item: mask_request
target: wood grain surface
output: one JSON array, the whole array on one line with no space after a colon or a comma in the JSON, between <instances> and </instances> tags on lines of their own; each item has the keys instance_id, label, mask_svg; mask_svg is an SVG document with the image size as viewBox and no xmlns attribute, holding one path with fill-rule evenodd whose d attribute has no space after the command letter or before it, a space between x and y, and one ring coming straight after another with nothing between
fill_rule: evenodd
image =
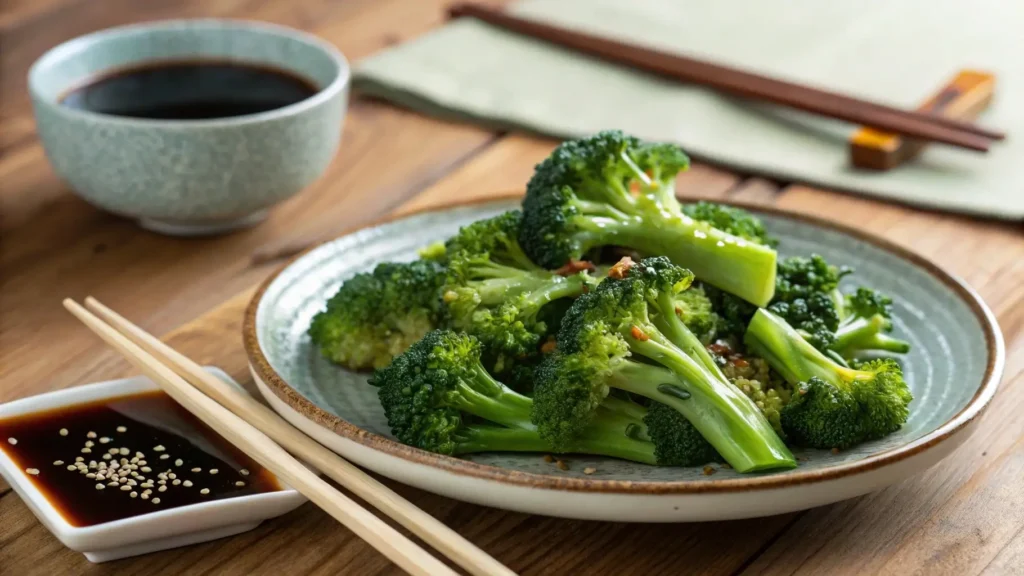
<instances>
[{"instance_id":1,"label":"wood grain surface","mask_svg":"<svg viewBox=\"0 0 1024 576\"><path fill-rule=\"evenodd\" d=\"M12 0L0 6L0 401L128 374L129 368L60 308L61 298L94 295L152 332L168 334L167 340L199 362L219 365L253 390L241 345L240 322L253 285L298 251L388 212L519 189L554 142L433 120L356 96L346 120L342 149L325 177L275 210L268 221L255 229L222 238L195 240L166 238L142 231L130 222L98 211L72 195L50 170L36 137L23 79L30 63L49 47L79 34L118 24L179 16L225 16L271 21L310 30L334 43L353 61L441 24L446 0L154 0ZM514 569L525 574L1024 574L1024 284L1024 233L1019 226L926 212L796 185L786 185L698 164L678 181L679 194L689 198L739 198L835 219L887 237L940 263L975 287L995 311L1007 342L1008 360L1003 386L975 434L952 457L914 479L853 500L800 513L746 521L651 526L562 520L507 512L466 504L384 481ZM95 566L54 539L0 480L0 574L393 574L397 569L311 504L233 538Z\"/></svg>"}]
</instances>

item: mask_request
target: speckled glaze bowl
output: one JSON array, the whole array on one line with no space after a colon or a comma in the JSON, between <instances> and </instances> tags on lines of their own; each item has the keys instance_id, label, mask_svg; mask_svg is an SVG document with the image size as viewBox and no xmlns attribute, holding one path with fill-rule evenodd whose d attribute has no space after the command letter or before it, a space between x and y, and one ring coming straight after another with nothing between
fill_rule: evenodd
<instances>
[{"instance_id":1,"label":"speckled glaze bowl","mask_svg":"<svg viewBox=\"0 0 1024 576\"><path fill-rule=\"evenodd\" d=\"M323 173L339 147L351 73L347 61L333 46L313 36L291 29L262 23L225 20L179 20L114 28L83 36L60 45L43 55L29 71L29 85L39 134L53 168L84 199L97 207L138 220L143 227L168 234L189 235L220 233L255 224L264 218L269 207L298 193ZM153 61L190 59L232 60L279 68L311 80L320 92L297 103L263 113L209 120L153 120L121 117L68 108L59 101L70 90L105 72Z\"/></svg>"}]
</instances>

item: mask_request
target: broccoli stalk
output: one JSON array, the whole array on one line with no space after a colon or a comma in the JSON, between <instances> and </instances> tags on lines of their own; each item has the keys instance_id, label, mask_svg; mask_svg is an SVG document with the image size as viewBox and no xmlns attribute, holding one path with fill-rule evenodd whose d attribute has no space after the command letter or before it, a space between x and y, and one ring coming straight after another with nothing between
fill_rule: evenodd
<instances>
[{"instance_id":1,"label":"broccoli stalk","mask_svg":"<svg viewBox=\"0 0 1024 576\"><path fill-rule=\"evenodd\" d=\"M892 331L891 310L891 299L872 290L861 287L853 294L843 298L842 318L836 331L835 338L832 348L843 356L848 358L865 351L882 351L894 353L907 353L910 348L910 343L887 334Z\"/></svg>"},{"instance_id":2,"label":"broccoli stalk","mask_svg":"<svg viewBox=\"0 0 1024 576\"><path fill-rule=\"evenodd\" d=\"M397 357L386 367L375 371L371 383L379 388L378 395L393 434L403 443L433 452L451 455L498 451L553 451L551 444L539 434L530 418L533 404L531 399L513 391L492 377L481 365L481 345L473 336L442 330L435 330ZM654 443L635 436L644 429L642 406L635 415L617 405L602 409L587 430L583 431L572 445L563 446L563 451L611 456L651 464L657 463Z\"/></svg>"},{"instance_id":3,"label":"broccoli stalk","mask_svg":"<svg viewBox=\"0 0 1024 576\"><path fill-rule=\"evenodd\" d=\"M752 401L727 381L711 355L675 312L675 296L692 282L693 274L658 256L631 266L627 258L614 267L597 289L577 299L565 317L558 338L558 352L547 359L536 373L533 419L542 435L556 446L572 443L581 431L585 430L613 387L670 406L684 416L729 464L741 472L795 467L795 459Z\"/></svg>"},{"instance_id":4,"label":"broccoli stalk","mask_svg":"<svg viewBox=\"0 0 1024 576\"><path fill-rule=\"evenodd\" d=\"M879 438L897 430L906 422L909 414L908 406L912 397L898 364L892 359L877 360L848 367L837 363L806 341L798 331L770 311L761 309L752 317L745 339L748 349L766 360L795 390L791 401L782 411L781 420L784 431L797 444L820 448L845 448L867 440Z\"/></svg>"},{"instance_id":5,"label":"broccoli stalk","mask_svg":"<svg viewBox=\"0 0 1024 576\"><path fill-rule=\"evenodd\" d=\"M694 271L698 278L758 305L766 305L771 299L775 288L776 252L769 247L733 235L685 214L674 194L674 180L677 174L688 167L689 159L674 145L645 143L616 131L606 131L589 138L564 142L539 166L528 184L523 206L524 214L520 240L524 250L534 261L548 268L556 268L598 247L610 245L626 247L647 255L661 255Z\"/></svg>"},{"instance_id":6,"label":"broccoli stalk","mask_svg":"<svg viewBox=\"0 0 1024 576\"><path fill-rule=\"evenodd\" d=\"M465 227L447 243L448 274L442 297L447 309L449 326L480 338L488 354L500 366L510 359L522 359L537 354L540 341L548 333L548 324L539 314L546 305L557 300L575 298L595 282L586 271L565 276L540 268L525 255L517 240L521 217L519 212L512 211Z\"/></svg>"}]
</instances>

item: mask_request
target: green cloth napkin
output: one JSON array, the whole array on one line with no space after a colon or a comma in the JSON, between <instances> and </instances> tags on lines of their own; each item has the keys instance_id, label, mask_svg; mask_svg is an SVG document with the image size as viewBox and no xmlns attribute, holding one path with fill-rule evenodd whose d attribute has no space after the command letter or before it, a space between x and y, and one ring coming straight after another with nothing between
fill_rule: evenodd
<instances>
[{"instance_id":1,"label":"green cloth napkin","mask_svg":"<svg viewBox=\"0 0 1024 576\"><path fill-rule=\"evenodd\" d=\"M431 114L471 120L495 127L523 129L559 137L574 137L613 127L644 138L678 142L690 155L745 172L878 196L935 208L1010 219L1024 218L1024 17L1024 2L1001 0L947 0L839 2L819 0L525 0L509 8L518 15L690 55L912 109L964 67L997 74L996 99L980 122L1007 131L1009 137L984 155L936 144L912 163L884 173L855 170L849 165L846 141L854 127L803 113L723 96L703 88L668 81L605 63L468 19L453 22L426 35L363 60L356 66L355 83L358 90Z\"/></svg>"}]
</instances>

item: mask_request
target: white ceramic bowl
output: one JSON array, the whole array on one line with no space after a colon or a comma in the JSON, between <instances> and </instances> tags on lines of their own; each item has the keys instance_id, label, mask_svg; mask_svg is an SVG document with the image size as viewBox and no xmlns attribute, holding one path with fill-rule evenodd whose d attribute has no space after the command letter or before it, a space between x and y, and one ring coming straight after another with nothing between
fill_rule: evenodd
<instances>
[{"instance_id":1,"label":"white ceramic bowl","mask_svg":"<svg viewBox=\"0 0 1024 576\"><path fill-rule=\"evenodd\" d=\"M22 469L16 466L0 444L0 473L44 525L67 547L83 553L90 562L103 562L207 541L241 533L256 527L264 520L285 514L304 503L307 499L278 480L286 490L229 498L163 510L152 513L84 527L71 526L45 497ZM143 376L86 385L35 396L0 405L0 419L157 389L156 385ZM238 386L227 374L216 368L206 369L225 381Z\"/></svg>"}]
</instances>

